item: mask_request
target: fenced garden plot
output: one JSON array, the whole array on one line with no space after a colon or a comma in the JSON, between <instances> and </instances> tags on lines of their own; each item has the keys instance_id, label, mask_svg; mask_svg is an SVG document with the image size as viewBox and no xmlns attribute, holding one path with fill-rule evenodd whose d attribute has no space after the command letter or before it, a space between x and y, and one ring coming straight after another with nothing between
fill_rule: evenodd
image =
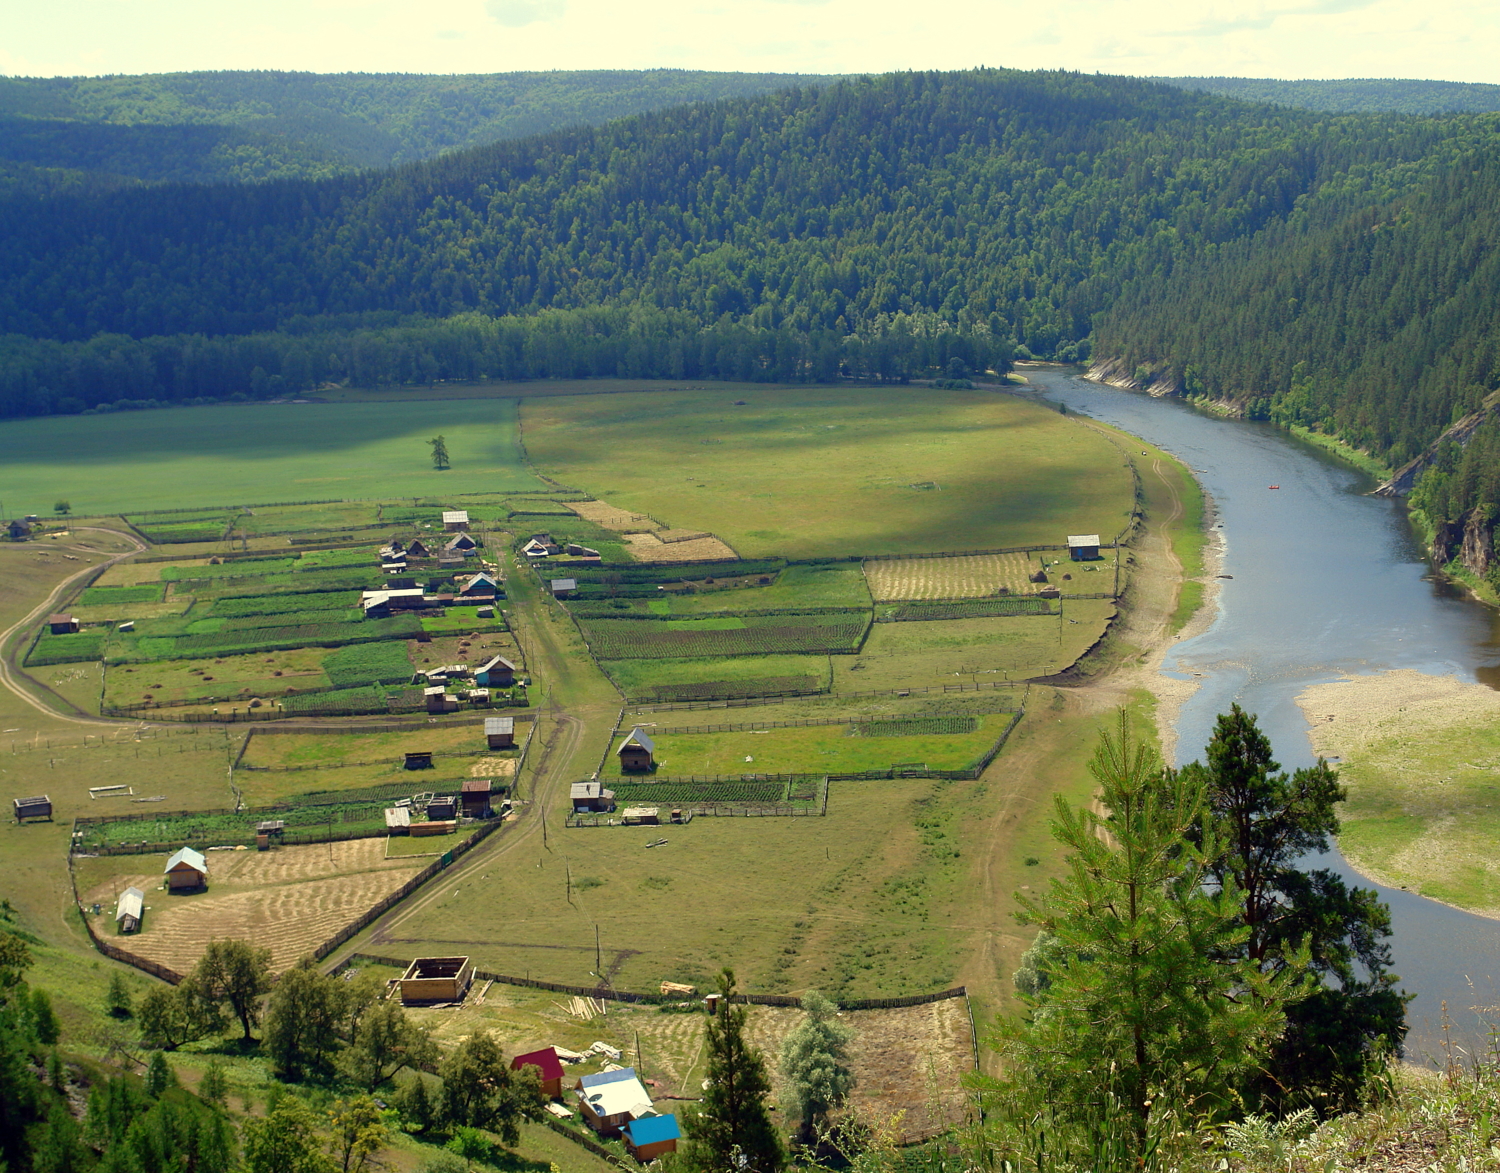
<instances>
[{"instance_id":1,"label":"fenced garden plot","mask_svg":"<svg viewBox=\"0 0 1500 1173\"><path fill-rule=\"evenodd\" d=\"M580 584L617 585L658 585L692 583L725 588L754 585L747 581L778 574L785 565L784 559L748 560L695 564L689 572L677 565L655 566L648 564L632 563L581 565L571 574ZM537 571L548 578L546 563L538 563Z\"/></svg>"},{"instance_id":2,"label":"fenced garden plot","mask_svg":"<svg viewBox=\"0 0 1500 1173\"><path fill-rule=\"evenodd\" d=\"M288 845L385 835L384 803L365 801L341 802L197 812L156 812L146 815L77 819L76 830L83 834L76 841L81 852L103 854L144 854L169 852L185 845L240 846L255 847L255 824L266 819L284 820L286 827L284 840Z\"/></svg>"},{"instance_id":3,"label":"fenced garden plot","mask_svg":"<svg viewBox=\"0 0 1500 1173\"><path fill-rule=\"evenodd\" d=\"M796 676L754 677L741 680L723 680L681 684L665 684L651 686L643 691L642 699L658 701L729 699L749 697L814 695L826 690L826 684L816 676L801 675Z\"/></svg>"},{"instance_id":4,"label":"fenced garden plot","mask_svg":"<svg viewBox=\"0 0 1500 1173\"><path fill-rule=\"evenodd\" d=\"M752 682L793 677L810 677L816 681L815 691L826 691L831 675L830 661L826 655L793 655L718 658L658 659L601 661L600 666L625 696L635 698L654 695L650 690L660 687L706 684L724 686L722 691L742 695L740 686L756 687Z\"/></svg>"},{"instance_id":5,"label":"fenced garden plot","mask_svg":"<svg viewBox=\"0 0 1500 1173\"><path fill-rule=\"evenodd\" d=\"M285 591L272 594L246 594L224 593L212 598L205 613L213 616L231 618L313 611L345 611L358 606L358 597L354 592L338 588L327 590L317 587L304 591Z\"/></svg>"},{"instance_id":6,"label":"fenced garden plot","mask_svg":"<svg viewBox=\"0 0 1500 1173\"><path fill-rule=\"evenodd\" d=\"M979 727L979 718L972 716L945 716L925 717L916 716L878 718L853 722L851 726L851 735L858 737L910 737L934 735L962 735L974 733Z\"/></svg>"},{"instance_id":7,"label":"fenced garden plot","mask_svg":"<svg viewBox=\"0 0 1500 1173\"><path fill-rule=\"evenodd\" d=\"M158 603L163 601L166 588L164 584L143 584L129 587L117 586L111 587L90 586L82 592L77 601L80 606L108 607L125 604Z\"/></svg>"},{"instance_id":8,"label":"fenced garden plot","mask_svg":"<svg viewBox=\"0 0 1500 1173\"><path fill-rule=\"evenodd\" d=\"M336 647L349 644L416 638L422 631L419 618L405 613L388 619L313 623L235 630L223 630L194 634L173 632L170 628L182 626L180 620L146 620L132 633L116 633L108 651L110 665L153 662L164 660L213 658L246 653L313 647Z\"/></svg>"},{"instance_id":9,"label":"fenced garden plot","mask_svg":"<svg viewBox=\"0 0 1500 1173\"><path fill-rule=\"evenodd\" d=\"M477 614L478 606L458 605L444 608L439 615L424 615L421 620L422 631L435 636L502 633L509 630L508 624L498 610L494 618L480 619Z\"/></svg>"},{"instance_id":10,"label":"fenced garden plot","mask_svg":"<svg viewBox=\"0 0 1500 1173\"><path fill-rule=\"evenodd\" d=\"M676 619L654 616L615 620L579 620L579 625L592 653L600 660L643 659L672 659L796 653L849 654L859 649L870 623L869 612L832 610L817 614L782 614L704 619Z\"/></svg>"},{"instance_id":11,"label":"fenced garden plot","mask_svg":"<svg viewBox=\"0 0 1500 1173\"><path fill-rule=\"evenodd\" d=\"M83 661L96 661L102 658L109 632L107 628L85 629L77 633L65 634L55 634L44 628L25 658L24 663L27 668Z\"/></svg>"},{"instance_id":12,"label":"fenced garden plot","mask_svg":"<svg viewBox=\"0 0 1500 1173\"><path fill-rule=\"evenodd\" d=\"M339 649L324 658L322 667L331 684L338 688L346 688L364 685L410 682L414 671L404 642L388 641L379 643L350 645Z\"/></svg>"},{"instance_id":13,"label":"fenced garden plot","mask_svg":"<svg viewBox=\"0 0 1500 1173\"><path fill-rule=\"evenodd\" d=\"M1041 616L1058 614L1056 607L1045 598L1009 596L989 599L934 603L909 602L890 607L877 607L875 622L904 622L1031 615Z\"/></svg>"}]
</instances>

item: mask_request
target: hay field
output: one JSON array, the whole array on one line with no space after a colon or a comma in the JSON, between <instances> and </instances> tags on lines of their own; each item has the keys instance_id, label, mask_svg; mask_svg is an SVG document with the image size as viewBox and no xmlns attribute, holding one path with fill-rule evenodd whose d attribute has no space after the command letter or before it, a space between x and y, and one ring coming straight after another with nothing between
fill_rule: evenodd
<instances>
[{"instance_id":1,"label":"hay field","mask_svg":"<svg viewBox=\"0 0 1500 1173\"><path fill-rule=\"evenodd\" d=\"M1046 408L990 391L940 391L929 388L762 387L741 393L715 389L524 400L521 411L528 453L539 471L630 511L648 514L668 525L712 532L745 557L805 557L983 548L1062 542L1068 533L1115 534L1126 524L1133 500L1132 479L1122 454L1103 434Z\"/></svg>"},{"instance_id":2,"label":"hay field","mask_svg":"<svg viewBox=\"0 0 1500 1173\"><path fill-rule=\"evenodd\" d=\"M1029 594L1037 589L1028 579L1040 567L1035 555L1008 554L1004 555L976 555L937 559L877 560L863 563L864 571L874 601L986 597L995 595L1002 586L1013 594Z\"/></svg>"},{"instance_id":3,"label":"hay field","mask_svg":"<svg viewBox=\"0 0 1500 1173\"><path fill-rule=\"evenodd\" d=\"M624 535L623 540L631 555L639 561L668 562L717 562L737 558L736 552L718 538L710 536L684 540L665 542L654 533L632 533Z\"/></svg>"},{"instance_id":4,"label":"hay field","mask_svg":"<svg viewBox=\"0 0 1500 1173\"><path fill-rule=\"evenodd\" d=\"M11 421L0 457L0 478L8 487L6 502L14 513L47 513L59 495L70 500L77 516L136 510L217 506L283 501L443 496L462 493L546 489L525 468L519 443L516 400L428 402L419 410L394 402L217 405L79 417L51 417ZM434 470L426 440L437 433L445 434L453 466L447 471Z\"/></svg>"},{"instance_id":5,"label":"hay field","mask_svg":"<svg viewBox=\"0 0 1500 1173\"><path fill-rule=\"evenodd\" d=\"M660 524L646 515L619 508L602 501L584 502L564 502L564 506L579 516L604 528L617 531L647 531L656 529Z\"/></svg>"},{"instance_id":6,"label":"hay field","mask_svg":"<svg viewBox=\"0 0 1500 1173\"><path fill-rule=\"evenodd\" d=\"M139 887L148 894L142 932L118 939L120 946L184 973L191 968L210 939L243 938L272 950L274 971L284 971L425 866L426 859L398 858L386 861L384 837L325 844L285 847L269 852L213 852L208 855L209 887L204 893L170 894L160 888L162 857L110 857L84 861L79 868L80 890L86 903L96 901L112 911L118 893L128 886ZM150 870L140 868L143 861L156 865Z\"/></svg>"}]
</instances>

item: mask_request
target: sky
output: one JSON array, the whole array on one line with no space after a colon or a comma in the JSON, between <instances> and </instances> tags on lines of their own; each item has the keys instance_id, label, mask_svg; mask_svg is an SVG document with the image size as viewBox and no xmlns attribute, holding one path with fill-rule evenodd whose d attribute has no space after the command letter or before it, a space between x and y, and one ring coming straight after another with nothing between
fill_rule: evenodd
<instances>
[{"instance_id":1,"label":"sky","mask_svg":"<svg viewBox=\"0 0 1500 1173\"><path fill-rule=\"evenodd\" d=\"M993 66L1161 76L1214 75L1293 78L1398 77L1500 83L1500 9L1490 0L1234 0L1191 3L1169 0L951 0L934 8L907 0L541 0L256 0L252 3L199 0L0 0L0 76L52 76L264 69L328 72L488 73L526 70L679 68L755 72L856 73Z\"/></svg>"}]
</instances>

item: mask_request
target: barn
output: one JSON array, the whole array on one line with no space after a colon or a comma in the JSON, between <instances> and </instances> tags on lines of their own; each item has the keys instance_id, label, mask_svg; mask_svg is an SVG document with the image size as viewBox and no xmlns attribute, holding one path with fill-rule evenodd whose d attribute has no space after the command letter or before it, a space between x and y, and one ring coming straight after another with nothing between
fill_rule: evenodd
<instances>
[{"instance_id":1,"label":"barn","mask_svg":"<svg viewBox=\"0 0 1500 1173\"><path fill-rule=\"evenodd\" d=\"M169 891L185 891L207 888L207 869L205 855L191 848L185 846L170 857L163 872L167 876Z\"/></svg>"},{"instance_id":2,"label":"barn","mask_svg":"<svg viewBox=\"0 0 1500 1173\"><path fill-rule=\"evenodd\" d=\"M632 1157L637 1161L644 1164L666 1154L675 1152L681 1133L675 1114L640 1117L625 1124L622 1130L624 1141Z\"/></svg>"},{"instance_id":3,"label":"barn","mask_svg":"<svg viewBox=\"0 0 1500 1173\"><path fill-rule=\"evenodd\" d=\"M513 748L515 744L515 719L511 717L491 717L484 720L484 732L488 748L493 749Z\"/></svg>"},{"instance_id":4,"label":"barn","mask_svg":"<svg viewBox=\"0 0 1500 1173\"><path fill-rule=\"evenodd\" d=\"M552 1099L561 1099L564 1074L561 1061L553 1047L548 1047L544 1049L516 1056L510 1064L511 1070L518 1071L528 1067L535 1068L538 1072L543 1094Z\"/></svg>"},{"instance_id":5,"label":"barn","mask_svg":"<svg viewBox=\"0 0 1500 1173\"><path fill-rule=\"evenodd\" d=\"M516 665L503 656L495 655L488 661L477 668L474 676L476 684L487 687L510 688L515 682Z\"/></svg>"},{"instance_id":6,"label":"barn","mask_svg":"<svg viewBox=\"0 0 1500 1173\"><path fill-rule=\"evenodd\" d=\"M138 931L142 922L144 894L141 889L129 886L119 898L115 918L121 933L132 933Z\"/></svg>"},{"instance_id":7,"label":"barn","mask_svg":"<svg viewBox=\"0 0 1500 1173\"><path fill-rule=\"evenodd\" d=\"M656 769L654 755L654 741L639 728L635 728L622 741L616 752L619 759L620 767L623 771L648 771Z\"/></svg>"},{"instance_id":8,"label":"barn","mask_svg":"<svg viewBox=\"0 0 1500 1173\"><path fill-rule=\"evenodd\" d=\"M15 798L13 802L16 821L19 823L28 818L52 819L52 806L49 795L40 795L23 798Z\"/></svg>"},{"instance_id":9,"label":"barn","mask_svg":"<svg viewBox=\"0 0 1500 1173\"><path fill-rule=\"evenodd\" d=\"M474 968L469 957L451 957L417 958L412 962L399 981L402 1004L407 1005L462 1001L473 980Z\"/></svg>"},{"instance_id":10,"label":"barn","mask_svg":"<svg viewBox=\"0 0 1500 1173\"><path fill-rule=\"evenodd\" d=\"M1100 539L1098 533L1089 535L1069 535L1066 541L1072 561L1091 561L1100 559Z\"/></svg>"}]
</instances>

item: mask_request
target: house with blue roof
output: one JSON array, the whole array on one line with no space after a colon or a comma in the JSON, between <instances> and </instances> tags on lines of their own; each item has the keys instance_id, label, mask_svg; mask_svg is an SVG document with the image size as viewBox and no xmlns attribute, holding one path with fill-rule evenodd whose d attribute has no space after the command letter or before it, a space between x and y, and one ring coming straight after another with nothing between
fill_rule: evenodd
<instances>
[{"instance_id":1,"label":"house with blue roof","mask_svg":"<svg viewBox=\"0 0 1500 1173\"><path fill-rule=\"evenodd\" d=\"M623 1127L632 1121L655 1114L650 1095L633 1068L628 1067L580 1077L575 1092L584 1122L603 1136L618 1136Z\"/></svg>"},{"instance_id":2,"label":"house with blue roof","mask_svg":"<svg viewBox=\"0 0 1500 1173\"><path fill-rule=\"evenodd\" d=\"M632 1156L641 1163L646 1163L668 1153L675 1152L681 1133L676 1116L667 1114L640 1118L627 1123L622 1130L624 1141Z\"/></svg>"}]
</instances>

